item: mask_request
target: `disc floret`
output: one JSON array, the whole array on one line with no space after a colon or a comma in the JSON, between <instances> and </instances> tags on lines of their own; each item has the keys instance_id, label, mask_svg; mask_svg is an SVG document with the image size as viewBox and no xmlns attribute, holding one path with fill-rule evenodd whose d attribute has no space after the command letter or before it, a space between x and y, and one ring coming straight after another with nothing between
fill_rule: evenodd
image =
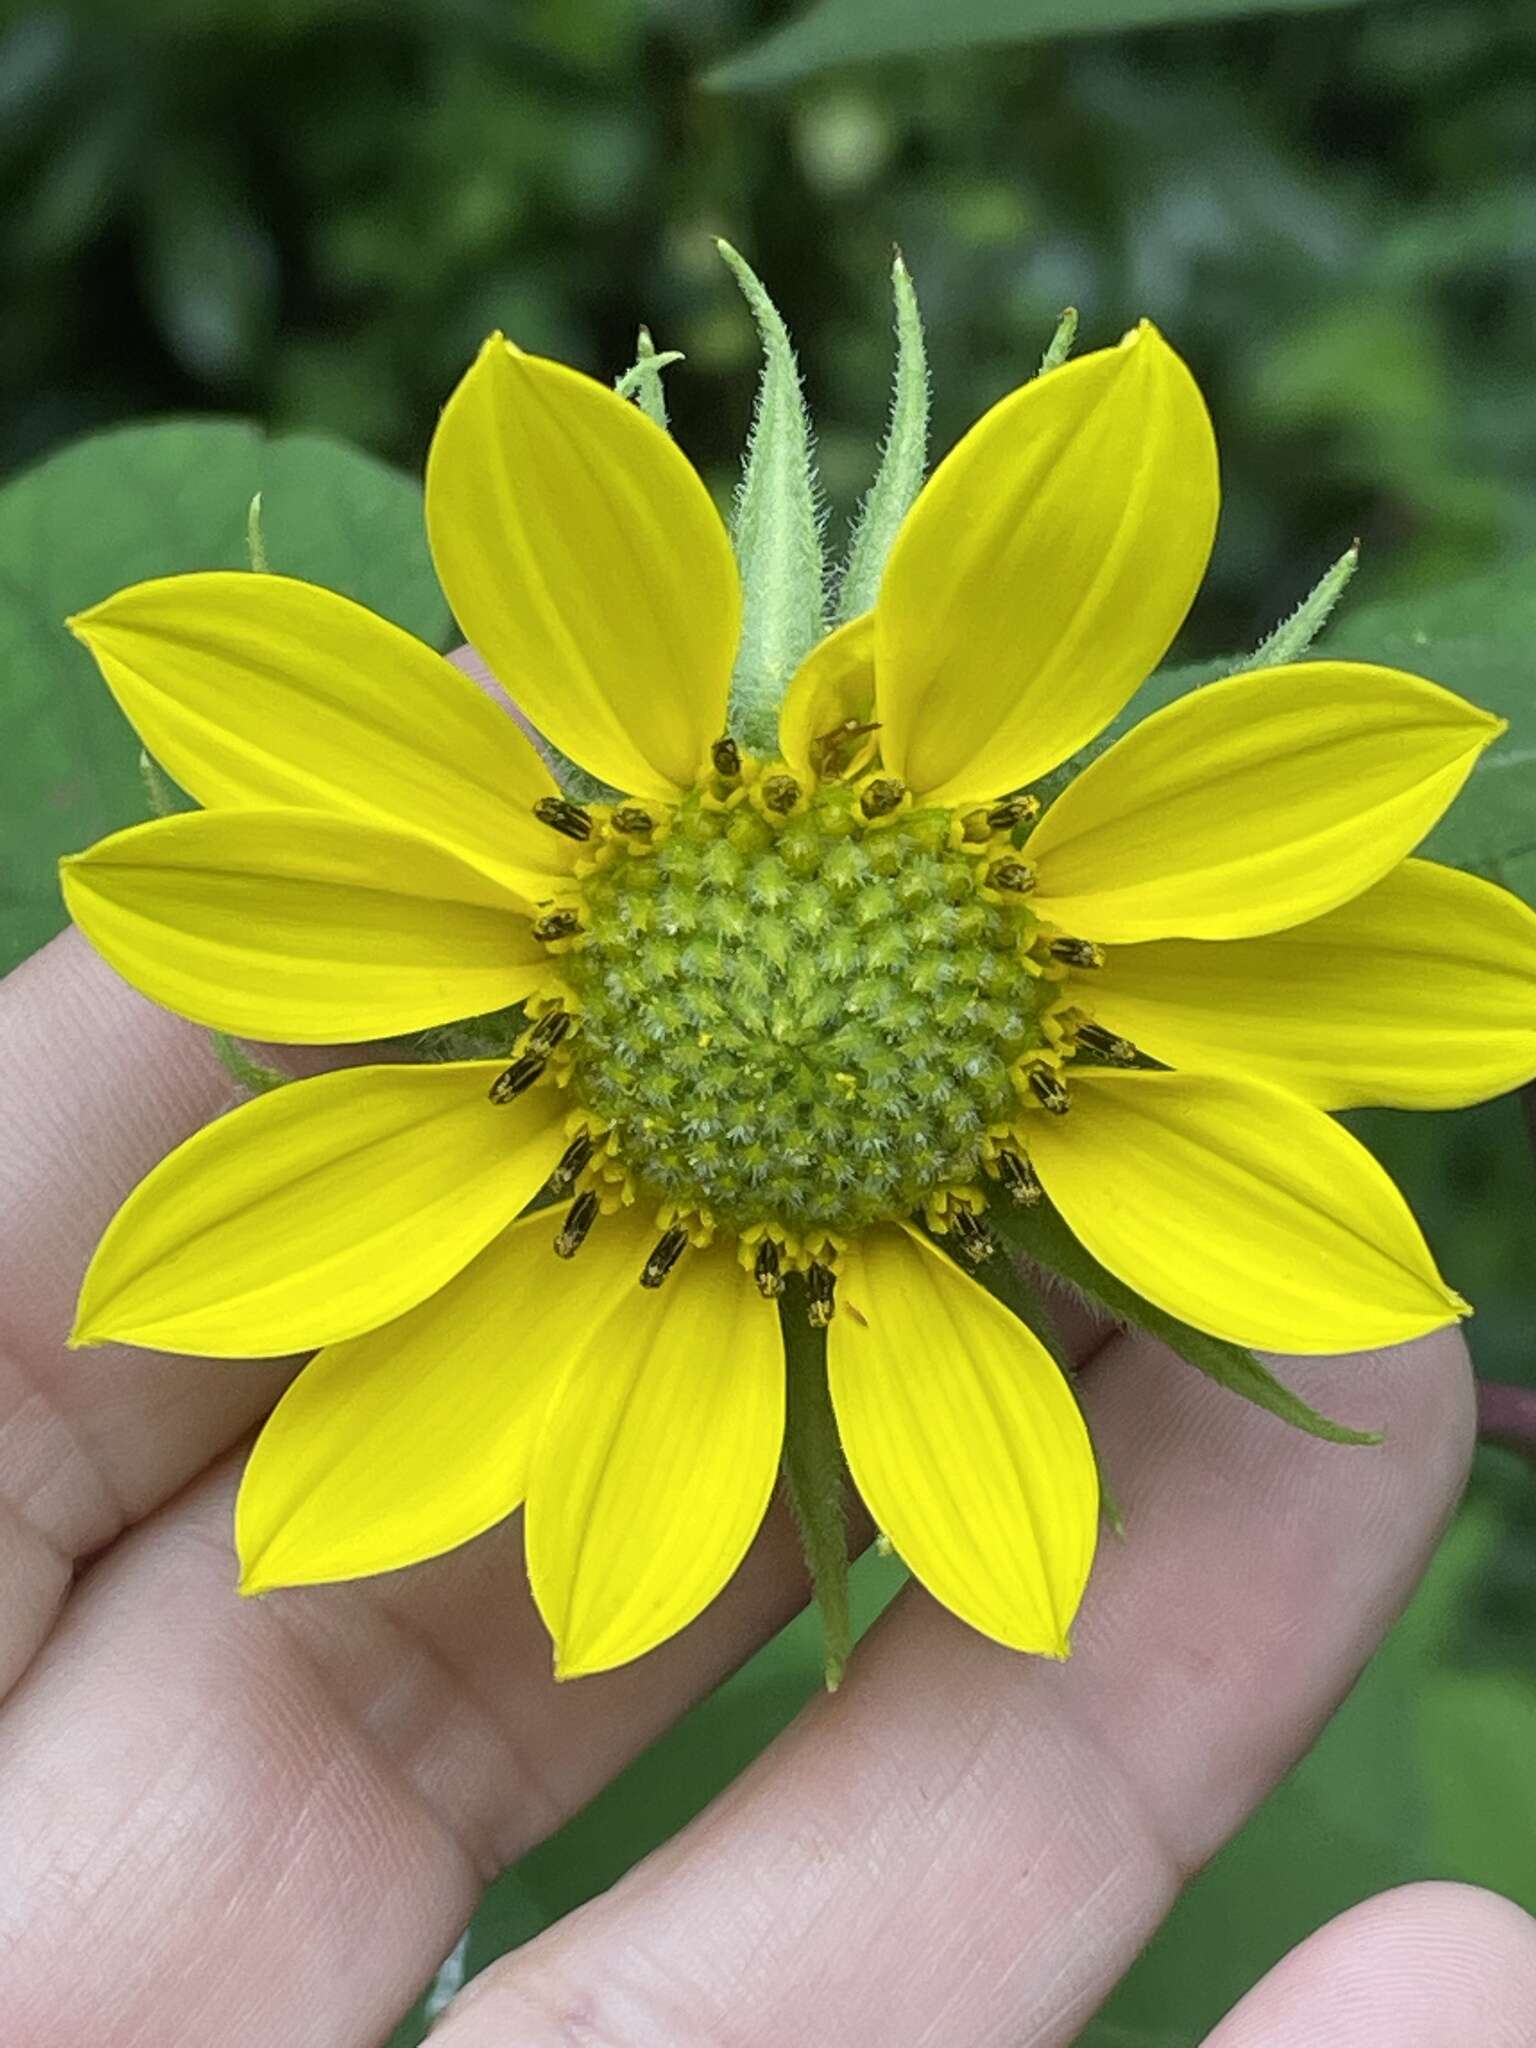
<instances>
[{"instance_id":1,"label":"disc floret","mask_svg":"<svg viewBox=\"0 0 1536 2048\"><path fill-rule=\"evenodd\" d=\"M971 1257L986 1256L983 1181L1000 1178L1012 1194L1029 1183L1012 1135L1025 1114L1064 1106L1069 970L1097 964L1096 949L1066 947L1029 909L1029 862L1012 842L1039 809L1026 794L960 810L921 804L889 773L806 782L779 762L759 763L723 740L696 786L672 807L624 800L546 821L583 845L571 898L544 911L555 978L509 1069L508 1086L550 1079L570 1090L572 1142L556 1191L582 1201L560 1229L559 1250L574 1252L601 1206L651 1203L667 1255L647 1267L647 1285L661 1282L686 1244L732 1233L768 1299L799 1266L830 1313L830 1275L849 1236L880 1220L923 1214L937 1230L957 1229Z\"/></svg>"}]
</instances>

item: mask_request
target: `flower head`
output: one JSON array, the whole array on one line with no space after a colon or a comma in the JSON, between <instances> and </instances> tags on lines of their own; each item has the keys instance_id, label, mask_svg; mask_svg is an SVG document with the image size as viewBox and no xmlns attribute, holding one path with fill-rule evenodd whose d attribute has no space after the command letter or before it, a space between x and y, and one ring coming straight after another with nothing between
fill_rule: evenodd
<instances>
[{"instance_id":1,"label":"flower head","mask_svg":"<svg viewBox=\"0 0 1536 2048\"><path fill-rule=\"evenodd\" d=\"M1499 1091L1536 1070L1536 918L1491 885L1409 858L1500 726L1430 681L1327 660L1242 675L1184 697L1115 741L1044 806L1031 789L1112 722L1168 648L1203 573L1218 509L1214 444L1201 398L1178 356L1147 326L1014 392L976 426L928 481L893 546L874 610L823 640L787 687L774 754L752 753L730 721L740 597L730 543L706 489L668 436L608 389L493 338L444 411L427 468L428 528L457 619L534 726L609 790L589 803L563 792L519 728L442 658L340 596L272 575L194 574L130 588L74 622L149 749L205 809L119 834L65 864L69 908L107 960L159 1002L220 1031L311 1044L477 1022L459 1038L492 1056L354 1066L256 1099L189 1140L128 1197L86 1276L77 1334L229 1356L319 1347L262 1432L242 1486L237 1531L248 1589L377 1573L459 1545L526 1502L530 1577L569 1674L636 1657L696 1616L739 1565L773 1490L785 1424L781 1310L826 1330L829 1388L847 1464L875 1519L935 1596L1005 1644L1062 1655L1093 1554L1099 1494L1077 1402L1047 1350L976 1277L993 1253L987 1213L1050 1201L1097 1260L1159 1308L1233 1343L1330 1353L1411 1338L1462 1313L1386 1175L1325 1112L1363 1102L1453 1104Z\"/></svg>"}]
</instances>

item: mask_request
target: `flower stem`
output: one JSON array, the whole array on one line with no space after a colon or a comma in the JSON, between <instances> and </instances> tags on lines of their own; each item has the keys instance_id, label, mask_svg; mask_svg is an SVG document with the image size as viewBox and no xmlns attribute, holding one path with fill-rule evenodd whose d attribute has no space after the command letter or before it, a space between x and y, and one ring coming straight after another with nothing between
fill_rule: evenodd
<instances>
[{"instance_id":1,"label":"flower stem","mask_svg":"<svg viewBox=\"0 0 1536 2048\"><path fill-rule=\"evenodd\" d=\"M848 1588L847 1475L827 1383L825 1330L811 1327L796 1288L787 1300L782 1316L787 1370L787 1407L783 1470L785 1487L799 1530L821 1621L824 1675L828 1692L836 1691L842 1680L850 1649L850 1620Z\"/></svg>"}]
</instances>

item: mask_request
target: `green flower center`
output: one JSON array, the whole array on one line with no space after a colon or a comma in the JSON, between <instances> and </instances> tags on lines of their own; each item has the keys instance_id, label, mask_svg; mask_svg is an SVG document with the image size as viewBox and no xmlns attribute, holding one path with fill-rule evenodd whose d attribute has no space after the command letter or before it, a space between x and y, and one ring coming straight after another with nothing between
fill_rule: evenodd
<instances>
[{"instance_id":1,"label":"green flower center","mask_svg":"<svg viewBox=\"0 0 1536 2048\"><path fill-rule=\"evenodd\" d=\"M1025 907L983 890L979 858L952 846L952 813L929 808L870 823L846 785L820 786L802 811L771 823L748 801L726 809L697 792L681 804L660 844L622 846L582 884L585 941L560 960L581 1012L570 1046L570 1093L606 1132L639 1193L742 1233L766 1226L808 1242L916 1210L947 1188L977 1180L987 1132L1016 1118L1019 1094L1009 1068L1043 1042L1042 1015L1058 990L1027 962L1034 923Z\"/></svg>"}]
</instances>

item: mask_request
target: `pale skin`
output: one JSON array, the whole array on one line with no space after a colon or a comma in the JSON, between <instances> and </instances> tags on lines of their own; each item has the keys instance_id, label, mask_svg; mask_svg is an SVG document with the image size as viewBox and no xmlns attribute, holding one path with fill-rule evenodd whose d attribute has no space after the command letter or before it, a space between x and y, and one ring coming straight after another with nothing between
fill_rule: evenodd
<instances>
[{"instance_id":1,"label":"pale skin","mask_svg":"<svg viewBox=\"0 0 1536 2048\"><path fill-rule=\"evenodd\" d=\"M229 1509L244 1445L293 1368L63 1347L81 1270L113 1206L153 1161L233 1098L202 1034L143 1003L67 934L0 986L0 1213L8 1281L0 1297L0 1992L4 2039L23 2048L376 2048L457 1937L492 1874L545 1836L790 1615L806 1597L793 1535L776 1513L723 1599L679 1639L630 1669L558 1688L524 1582L516 1520L443 1561L373 1582L241 1601L235 1591ZM1077 1322L1086 1398L1133 1536L1105 1543L1066 1666L1021 1658L979 1639L914 1588L903 1593L861 1647L839 1696L818 1699L720 1801L611 1892L477 1979L441 2021L433 2048L770 2048L791 2040L869 2048L1030 2048L1069 2043L1164 1916L1177 1892L1311 1741L1407 1598L1462 1488L1474 1430L1468 1357L1455 1331L1388 1353L1283 1365L1299 1392L1348 1422L1387 1428L1380 1450L1335 1449L1289 1431L1144 1342ZM1209 2037L1208 2048L1521 2048L1536 2043L1536 1927L1512 1904L1461 1886L1422 1885L1363 1904L1283 1961Z\"/></svg>"}]
</instances>

